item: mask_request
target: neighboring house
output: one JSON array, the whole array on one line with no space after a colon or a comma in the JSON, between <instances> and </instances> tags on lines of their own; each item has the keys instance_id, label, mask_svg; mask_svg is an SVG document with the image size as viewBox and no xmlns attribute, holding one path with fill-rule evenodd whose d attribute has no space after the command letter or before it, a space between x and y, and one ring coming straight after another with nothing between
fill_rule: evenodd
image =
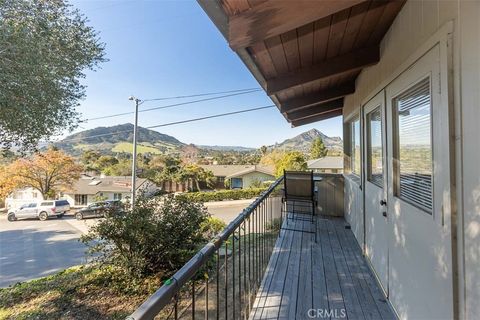
<instances>
[{"instance_id":1,"label":"neighboring house","mask_svg":"<svg viewBox=\"0 0 480 320\"><path fill-rule=\"evenodd\" d=\"M72 207L81 207L86 206L99 199L110 200L119 200L124 201L130 198L131 194L131 177L127 176L95 176L83 175L72 187L71 189L60 194L57 198L66 199ZM32 188L25 188L14 192L5 199L6 208L11 209L16 209L25 204L45 200L40 192ZM151 195L159 189L154 183L146 179L137 178L137 192L142 192L147 195Z\"/></svg>"},{"instance_id":2,"label":"neighboring house","mask_svg":"<svg viewBox=\"0 0 480 320\"><path fill-rule=\"evenodd\" d=\"M98 199L111 200L117 200L124 201L130 198L131 194L131 176L83 176L73 185L71 190L63 193L63 198L67 199L70 202L71 206L78 207L86 206L93 202L98 201ZM137 192L142 193L146 195L150 195L156 192L158 188L155 184L147 179L137 178Z\"/></svg>"},{"instance_id":3,"label":"neighboring house","mask_svg":"<svg viewBox=\"0 0 480 320\"><path fill-rule=\"evenodd\" d=\"M25 204L44 200L42 194L37 190L33 188L24 188L11 193L5 200L5 207L10 210L14 210Z\"/></svg>"},{"instance_id":4,"label":"neighboring house","mask_svg":"<svg viewBox=\"0 0 480 320\"><path fill-rule=\"evenodd\" d=\"M326 157L311 160L307 161L307 167L311 170L316 173L343 173L344 164L343 163L343 157L326 156Z\"/></svg>"},{"instance_id":5,"label":"neighboring house","mask_svg":"<svg viewBox=\"0 0 480 320\"><path fill-rule=\"evenodd\" d=\"M239 189L248 188L259 182L270 181L276 180L275 179L273 167L257 165L199 165L204 169L212 172L217 179L216 188L225 188L225 181L228 181L227 185L232 189Z\"/></svg>"}]
</instances>

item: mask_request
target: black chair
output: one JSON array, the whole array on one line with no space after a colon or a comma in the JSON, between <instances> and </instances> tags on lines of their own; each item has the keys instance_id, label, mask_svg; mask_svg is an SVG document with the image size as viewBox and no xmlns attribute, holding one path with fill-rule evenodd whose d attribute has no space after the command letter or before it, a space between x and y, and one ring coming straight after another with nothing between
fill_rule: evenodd
<instances>
[{"instance_id":1,"label":"black chair","mask_svg":"<svg viewBox=\"0 0 480 320\"><path fill-rule=\"evenodd\" d=\"M285 230L297 231L311 233L315 233L315 241L317 241L316 220L315 210L317 205L314 181L313 176L313 172L303 171L284 171L284 193L282 199L282 214L287 220L287 227L283 228ZM313 230L309 230L289 228L289 220L293 220L308 221L312 224Z\"/></svg>"}]
</instances>

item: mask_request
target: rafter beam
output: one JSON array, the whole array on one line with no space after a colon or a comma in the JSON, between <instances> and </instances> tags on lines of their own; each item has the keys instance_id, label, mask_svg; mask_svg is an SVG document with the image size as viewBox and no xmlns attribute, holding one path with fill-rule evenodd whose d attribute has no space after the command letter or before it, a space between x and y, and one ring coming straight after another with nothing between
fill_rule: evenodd
<instances>
[{"instance_id":1,"label":"rafter beam","mask_svg":"<svg viewBox=\"0 0 480 320\"><path fill-rule=\"evenodd\" d=\"M316 116L321 114L326 113L339 109L343 108L344 101L343 97L339 99L335 100L315 105L311 106L307 108L296 111L290 112L286 114L287 118L291 121L294 121L309 117Z\"/></svg>"},{"instance_id":2,"label":"rafter beam","mask_svg":"<svg viewBox=\"0 0 480 320\"><path fill-rule=\"evenodd\" d=\"M296 127L324 120L334 117L343 115L343 111L342 109L338 109L330 112L324 113L319 115L301 119L300 120L292 121L291 123L292 127Z\"/></svg>"},{"instance_id":3,"label":"rafter beam","mask_svg":"<svg viewBox=\"0 0 480 320\"><path fill-rule=\"evenodd\" d=\"M325 60L325 61L310 67L308 67L276 77L267 81L267 94L272 95L292 87L308 83L317 80L323 79L325 80L338 75L353 71L357 71L369 66L377 63L380 59L379 46L375 46L373 47L360 49L340 56Z\"/></svg>"},{"instance_id":4,"label":"rafter beam","mask_svg":"<svg viewBox=\"0 0 480 320\"><path fill-rule=\"evenodd\" d=\"M229 22L229 43L232 49L237 50L237 49L247 47L255 43L297 28L301 26L328 16L345 9L366 1L367 0L298 0L294 1L290 0L268 0L246 11L230 17Z\"/></svg>"},{"instance_id":5,"label":"rafter beam","mask_svg":"<svg viewBox=\"0 0 480 320\"><path fill-rule=\"evenodd\" d=\"M291 99L281 103L280 110L283 113L287 113L300 110L310 106L338 99L355 92L355 82L353 81L337 87L330 88L322 91L315 92L306 96Z\"/></svg>"}]
</instances>

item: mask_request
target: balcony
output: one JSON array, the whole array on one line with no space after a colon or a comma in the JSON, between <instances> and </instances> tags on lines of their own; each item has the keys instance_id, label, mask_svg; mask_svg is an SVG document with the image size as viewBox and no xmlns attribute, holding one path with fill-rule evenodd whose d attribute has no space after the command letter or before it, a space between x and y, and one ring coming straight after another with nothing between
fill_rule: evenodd
<instances>
[{"instance_id":1,"label":"balcony","mask_svg":"<svg viewBox=\"0 0 480 320\"><path fill-rule=\"evenodd\" d=\"M282 214L282 177L228 225L226 229L202 249L183 267L131 315L130 319L286 319L327 318L370 319L394 319L395 317L373 275L351 230L343 218L343 175L324 174L317 184L318 202L316 224L306 221L287 219ZM290 229L309 231L311 233L294 231Z\"/></svg>"}]
</instances>

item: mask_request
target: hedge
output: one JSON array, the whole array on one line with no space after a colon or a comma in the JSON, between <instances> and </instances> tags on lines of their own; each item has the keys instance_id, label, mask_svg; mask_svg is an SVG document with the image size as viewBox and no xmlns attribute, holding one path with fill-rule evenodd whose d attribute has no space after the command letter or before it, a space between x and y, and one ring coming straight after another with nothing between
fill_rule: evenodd
<instances>
[{"instance_id":1,"label":"hedge","mask_svg":"<svg viewBox=\"0 0 480 320\"><path fill-rule=\"evenodd\" d=\"M267 188L248 188L246 189L241 189L223 190L207 192L195 192L183 193L176 196L178 197L182 197L187 200L197 202L223 201L224 200L232 200L249 199L257 197L263 192L267 190Z\"/></svg>"}]
</instances>

